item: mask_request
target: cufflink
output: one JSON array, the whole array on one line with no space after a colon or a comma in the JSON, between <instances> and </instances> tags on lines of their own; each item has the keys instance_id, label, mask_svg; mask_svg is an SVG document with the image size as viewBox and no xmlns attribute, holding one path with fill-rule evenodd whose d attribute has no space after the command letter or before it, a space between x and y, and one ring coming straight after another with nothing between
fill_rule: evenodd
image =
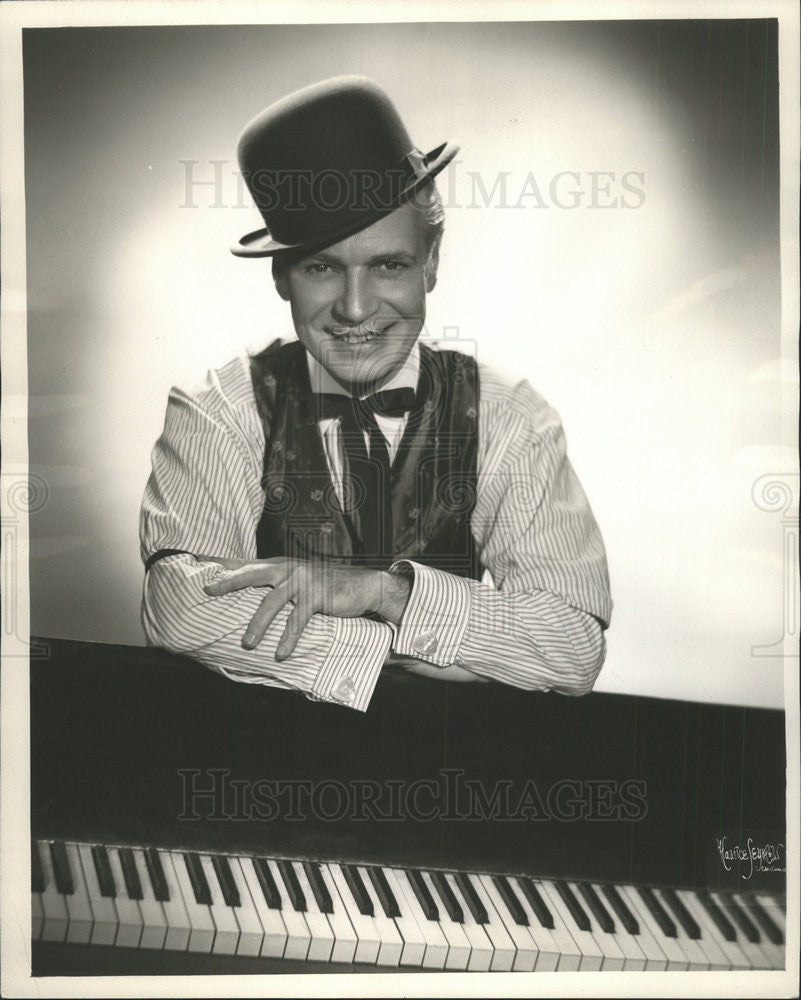
<instances>
[{"instance_id":1,"label":"cufflink","mask_svg":"<svg viewBox=\"0 0 801 1000\"><path fill-rule=\"evenodd\" d=\"M342 704L349 705L355 700L356 692L354 683L350 678L346 677L339 680L332 690L332 696L334 700Z\"/></svg>"},{"instance_id":2,"label":"cufflink","mask_svg":"<svg viewBox=\"0 0 801 1000\"><path fill-rule=\"evenodd\" d=\"M435 631L431 630L418 635L414 638L411 643L413 650L423 656L429 656L436 652L438 645L438 638Z\"/></svg>"}]
</instances>

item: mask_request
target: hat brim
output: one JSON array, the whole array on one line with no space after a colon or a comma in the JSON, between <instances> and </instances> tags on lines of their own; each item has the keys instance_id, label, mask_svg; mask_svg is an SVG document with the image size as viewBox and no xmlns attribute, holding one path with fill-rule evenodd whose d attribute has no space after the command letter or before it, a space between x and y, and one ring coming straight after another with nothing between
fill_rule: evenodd
<instances>
[{"instance_id":1,"label":"hat brim","mask_svg":"<svg viewBox=\"0 0 801 1000\"><path fill-rule=\"evenodd\" d=\"M285 252L301 250L305 248L319 250L361 231L403 205L420 189L446 167L457 154L460 147L454 143L444 143L434 149L424 157L426 171L419 175L400 193L389 207L367 211L357 223L330 232L310 243L286 244L273 239L268 229L263 228L245 235L231 249L231 253L238 257L260 258L274 256Z\"/></svg>"}]
</instances>

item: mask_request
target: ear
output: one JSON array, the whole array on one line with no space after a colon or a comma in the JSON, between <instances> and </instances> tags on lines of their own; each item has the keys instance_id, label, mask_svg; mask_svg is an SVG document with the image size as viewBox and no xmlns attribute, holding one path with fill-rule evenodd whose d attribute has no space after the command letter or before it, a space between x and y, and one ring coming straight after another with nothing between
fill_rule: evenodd
<instances>
[{"instance_id":1,"label":"ear","mask_svg":"<svg viewBox=\"0 0 801 1000\"><path fill-rule=\"evenodd\" d=\"M441 239L439 235L436 239L429 252L425 267L425 287L426 293L430 293L436 286L439 261L439 250Z\"/></svg>"}]
</instances>

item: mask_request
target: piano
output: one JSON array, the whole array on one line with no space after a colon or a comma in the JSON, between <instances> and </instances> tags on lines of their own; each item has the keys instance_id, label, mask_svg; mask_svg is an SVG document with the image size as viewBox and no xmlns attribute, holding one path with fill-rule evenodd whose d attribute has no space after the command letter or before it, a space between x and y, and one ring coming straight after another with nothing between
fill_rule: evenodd
<instances>
[{"instance_id":1,"label":"piano","mask_svg":"<svg viewBox=\"0 0 801 1000\"><path fill-rule=\"evenodd\" d=\"M482 684L444 683L386 668L365 715L276 688L235 684L185 658L158 650L46 639L47 655L31 660L31 866L32 974L85 975L415 971L762 970L785 968L785 734L783 712L595 693L579 699Z\"/></svg>"}]
</instances>

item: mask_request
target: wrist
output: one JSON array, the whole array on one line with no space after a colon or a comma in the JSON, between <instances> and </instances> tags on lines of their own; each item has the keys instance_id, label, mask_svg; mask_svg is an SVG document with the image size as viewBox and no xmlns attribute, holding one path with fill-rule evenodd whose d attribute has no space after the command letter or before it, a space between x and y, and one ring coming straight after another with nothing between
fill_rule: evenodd
<instances>
[{"instance_id":1,"label":"wrist","mask_svg":"<svg viewBox=\"0 0 801 1000\"><path fill-rule=\"evenodd\" d=\"M411 591L412 582L407 576L397 573L381 571L379 582L379 602L378 613L383 619L396 625L400 625Z\"/></svg>"}]
</instances>

